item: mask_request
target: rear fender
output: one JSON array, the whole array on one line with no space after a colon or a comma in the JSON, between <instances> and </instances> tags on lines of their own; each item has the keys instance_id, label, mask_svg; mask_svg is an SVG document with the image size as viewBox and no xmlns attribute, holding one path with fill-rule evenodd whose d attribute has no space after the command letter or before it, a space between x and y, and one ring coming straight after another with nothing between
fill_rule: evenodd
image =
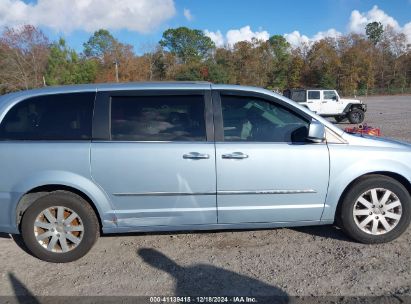
<instances>
[{"instance_id":1,"label":"rear fender","mask_svg":"<svg viewBox=\"0 0 411 304\"><path fill-rule=\"evenodd\" d=\"M11 212L12 226L17 227L17 222L19 206L22 202L24 205L24 196L29 192L36 188L48 186L63 186L72 188L83 194L90 199L98 213L100 219L103 226L102 228L109 227L116 227L114 211L106 193L97 185L92 181L83 176L71 172L59 171L46 171L42 172L38 172L16 185L15 186L12 191L14 204L9 212Z\"/></svg>"}]
</instances>

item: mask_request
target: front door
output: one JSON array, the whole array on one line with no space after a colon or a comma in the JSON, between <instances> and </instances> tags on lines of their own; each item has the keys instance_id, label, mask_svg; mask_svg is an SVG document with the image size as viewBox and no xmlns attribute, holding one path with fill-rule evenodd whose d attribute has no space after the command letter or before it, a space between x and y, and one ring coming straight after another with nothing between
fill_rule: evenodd
<instances>
[{"instance_id":1,"label":"front door","mask_svg":"<svg viewBox=\"0 0 411 304\"><path fill-rule=\"evenodd\" d=\"M108 107L109 138L105 140L96 140L92 142L91 153L91 165L93 178L106 192L111 198L119 227L158 226L167 226L216 223L216 201L215 152L214 143L207 138L213 135L206 131L206 118L210 101L209 92L200 91L164 92L126 93L119 92L109 93L100 93L97 102L98 106ZM96 118L105 116L98 112Z\"/></svg>"},{"instance_id":2,"label":"front door","mask_svg":"<svg viewBox=\"0 0 411 304\"><path fill-rule=\"evenodd\" d=\"M330 115L335 114L339 114L343 113L344 109L344 105L343 104L339 99L335 91L333 90L324 90L323 93L323 99L321 111L321 114Z\"/></svg>"},{"instance_id":3,"label":"front door","mask_svg":"<svg viewBox=\"0 0 411 304\"><path fill-rule=\"evenodd\" d=\"M221 104L221 112L217 114L217 127L223 128L216 146L218 223L225 223L290 222L303 221L316 221L320 220L326 197L329 173L329 163L328 150L325 143L316 144L306 141L310 118L297 113L291 109L270 97L269 98L241 95L235 92L221 92L221 100L216 101ZM218 119L221 115L222 125L218 126Z\"/></svg>"}]
</instances>

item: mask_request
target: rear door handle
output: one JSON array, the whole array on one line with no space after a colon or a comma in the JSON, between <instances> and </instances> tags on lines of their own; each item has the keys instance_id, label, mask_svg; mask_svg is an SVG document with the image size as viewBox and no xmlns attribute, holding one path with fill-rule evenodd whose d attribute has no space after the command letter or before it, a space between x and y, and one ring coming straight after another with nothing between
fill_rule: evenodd
<instances>
[{"instance_id":1,"label":"rear door handle","mask_svg":"<svg viewBox=\"0 0 411 304\"><path fill-rule=\"evenodd\" d=\"M222 157L224 159L245 159L249 157L248 155L241 152L232 152L234 153L227 154L223 154Z\"/></svg>"},{"instance_id":2,"label":"rear door handle","mask_svg":"<svg viewBox=\"0 0 411 304\"><path fill-rule=\"evenodd\" d=\"M210 158L209 154L205 154L197 152L189 152L191 153L184 154L183 157L185 159L208 159Z\"/></svg>"}]
</instances>

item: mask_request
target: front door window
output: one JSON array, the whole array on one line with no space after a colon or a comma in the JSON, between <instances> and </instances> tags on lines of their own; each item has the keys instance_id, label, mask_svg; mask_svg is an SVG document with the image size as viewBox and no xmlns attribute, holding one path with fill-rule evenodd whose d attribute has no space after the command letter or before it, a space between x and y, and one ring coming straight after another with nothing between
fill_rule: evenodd
<instances>
[{"instance_id":1,"label":"front door window","mask_svg":"<svg viewBox=\"0 0 411 304\"><path fill-rule=\"evenodd\" d=\"M252 97L230 96L222 96L222 104L224 131L224 141L272 142L305 142L308 131L308 122L303 118L286 108L276 104L271 103L262 99Z\"/></svg>"},{"instance_id":2,"label":"front door window","mask_svg":"<svg viewBox=\"0 0 411 304\"><path fill-rule=\"evenodd\" d=\"M335 91L325 91L323 92L324 96L325 101L326 100L330 100L337 101L337 96Z\"/></svg>"}]
</instances>

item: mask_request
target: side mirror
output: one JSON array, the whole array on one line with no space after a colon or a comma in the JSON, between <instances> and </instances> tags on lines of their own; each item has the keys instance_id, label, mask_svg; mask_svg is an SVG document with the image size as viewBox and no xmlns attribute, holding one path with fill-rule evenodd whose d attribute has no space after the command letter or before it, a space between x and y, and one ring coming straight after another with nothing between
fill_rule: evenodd
<instances>
[{"instance_id":1,"label":"side mirror","mask_svg":"<svg viewBox=\"0 0 411 304\"><path fill-rule=\"evenodd\" d=\"M320 143L324 141L325 139L325 129L324 125L319 122L315 120L313 120L309 126L308 134L307 139L311 141L316 143Z\"/></svg>"}]
</instances>

